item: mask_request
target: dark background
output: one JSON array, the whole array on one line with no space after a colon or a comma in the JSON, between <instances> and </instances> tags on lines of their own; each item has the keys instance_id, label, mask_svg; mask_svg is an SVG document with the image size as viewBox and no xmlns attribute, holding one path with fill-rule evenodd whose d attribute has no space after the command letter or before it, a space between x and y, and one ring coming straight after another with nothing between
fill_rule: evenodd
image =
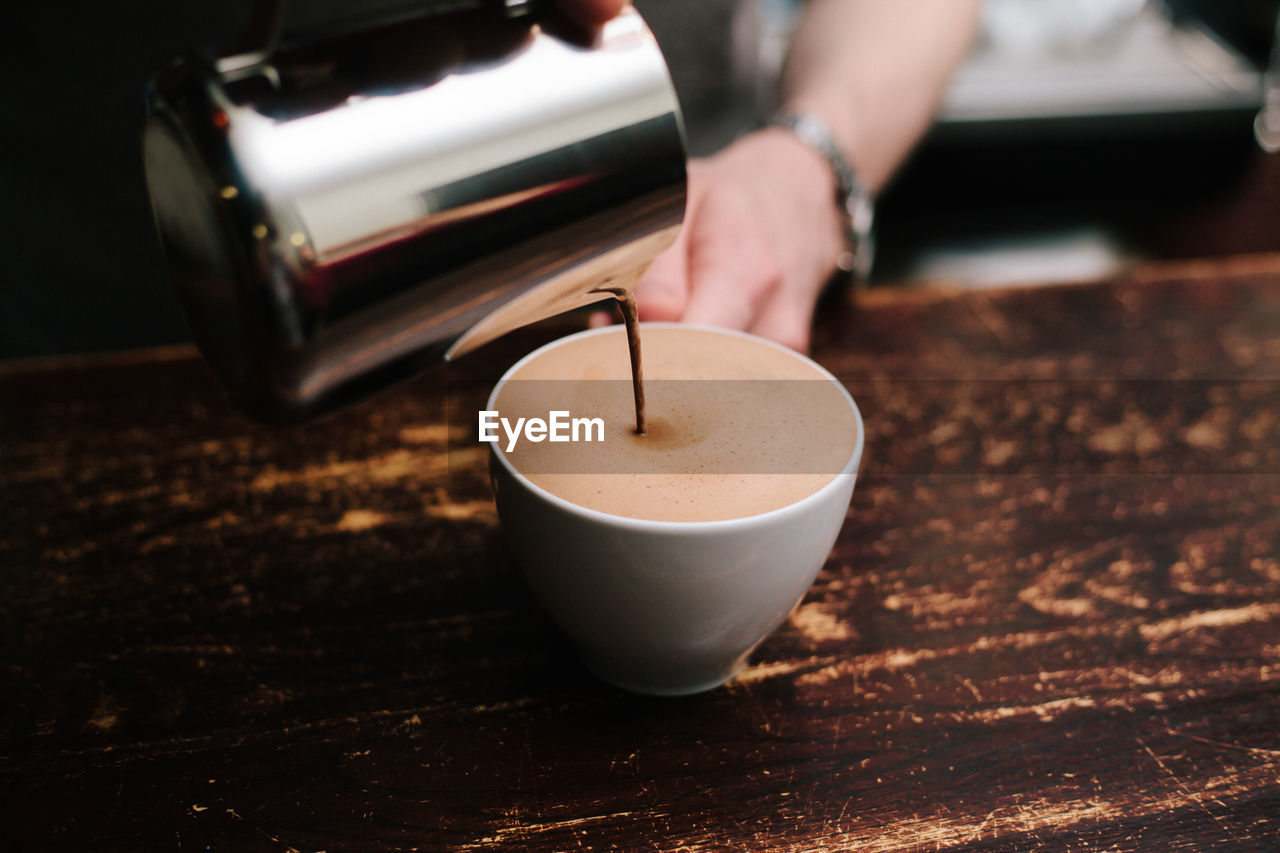
<instances>
[{"instance_id":1,"label":"dark background","mask_svg":"<svg viewBox=\"0 0 1280 853\"><path fill-rule=\"evenodd\" d=\"M196 44L231 43L247 23L250 3L245 0L176 3L157 0L129 0L125 2L23 3L10 7L3 59L0 129L3 164L0 168L0 222L5 258L3 294L0 298L0 357L117 348L185 340L186 330L179 306L165 279L161 250L154 235L141 165L140 128L144 113L143 93L147 78L178 54Z\"/></svg>"}]
</instances>

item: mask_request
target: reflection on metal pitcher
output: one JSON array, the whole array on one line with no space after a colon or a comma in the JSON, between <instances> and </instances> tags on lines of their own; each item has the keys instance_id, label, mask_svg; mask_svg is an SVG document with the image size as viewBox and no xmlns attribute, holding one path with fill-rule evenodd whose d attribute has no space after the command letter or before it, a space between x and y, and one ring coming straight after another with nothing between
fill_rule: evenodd
<instances>
[{"instance_id":1,"label":"reflection on metal pitcher","mask_svg":"<svg viewBox=\"0 0 1280 853\"><path fill-rule=\"evenodd\" d=\"M685 151L675 95L658 48L638 14L630 10L591 36L549 19L531 26L487 12L453 13L316 43L289 45L254 66L221 72L212 64L185 60L157 78L144 143L148 184L173 278L183 295L196 341L235 398L260 418L298 421L436 361L458 355L521 325L602 299L590 291L604 282L627 283L673 240L685 207Z\"/></svg>"}]
</instances>

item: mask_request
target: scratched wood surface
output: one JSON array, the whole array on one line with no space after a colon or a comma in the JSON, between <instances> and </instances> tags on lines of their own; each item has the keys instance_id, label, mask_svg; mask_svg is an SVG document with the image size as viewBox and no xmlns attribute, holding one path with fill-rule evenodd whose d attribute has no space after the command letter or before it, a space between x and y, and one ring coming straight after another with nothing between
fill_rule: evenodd
<instances>
[{"instance_id":1,"label":"scratched wood surface","mask_svg":"<svg viewBox=\"0 0 1280 853\"><path fill-rule=\"evenodd\" d=\"M972 294L875 292L825 310L815 353L859 398L870 431L862 472L842 536L809 595L735 683L698 697L664 700L632 696L594 680L531 600L501 545L481 456L463 427L501 366L564 325L522 334L450 374L437 371L318 424L287 430L254 427L230 409L199 362L185 349L0 368L0 823L4 849L297 851L482 849L1251 850L1280 848L1280 256L1257 257L1153 268L1107 284Z\"/></svg>"}]
</instances>

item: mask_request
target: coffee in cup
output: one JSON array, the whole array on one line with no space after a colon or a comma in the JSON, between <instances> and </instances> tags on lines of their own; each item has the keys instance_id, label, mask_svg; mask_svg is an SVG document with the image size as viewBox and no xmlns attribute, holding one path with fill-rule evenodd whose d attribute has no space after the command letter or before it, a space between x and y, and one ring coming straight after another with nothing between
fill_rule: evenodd
<instances>
[{"instance_id":1,"label":"coffee in cup","mask_svg":"<svg viewBox=\"0 0 1280 853\"><path fill-rule=\"evenodd\" d=\"M514 365L494 389L485 412L502 423L492 447L491 478L505 535L534 592L577 645L586 663L605 679L639 692L677 694L709 689L733 676L759 641L780 624L802 597L825 561L844 519L864 444L860 413L840 382L803 355L745 333L677 324L643 324L647 414L645 435L636 435L628 347L620 327L583 332L546 345Z\"/></svg>"}]
</instances>

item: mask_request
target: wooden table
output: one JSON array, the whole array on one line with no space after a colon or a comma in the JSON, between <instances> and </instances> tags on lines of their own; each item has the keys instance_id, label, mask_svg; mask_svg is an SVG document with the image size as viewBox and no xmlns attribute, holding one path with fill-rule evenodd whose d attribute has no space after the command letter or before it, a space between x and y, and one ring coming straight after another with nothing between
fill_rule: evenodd
<instances>
[{"instance_id":1,"label":"wooden table","mask_svg":"<svg viewBox=\"0 0 1280 853\"><path fill-rule=\"evenodd\" d=\"M844 533L806 600L734 683L691 699L634 697L593 679L532 600L502 549L481 453L465 436L488 379L533 342L564 330L554 324L505 342L460 372L434 372L326 421L295 430L254 427L233 411L189 350L9 365L0 370L0 816L7 850L859 849L1247 850L1280 848L1280 255L1149 268L1115 283L988 293L874 292L824 312L815 356L846 381L864 409L870 437Z\"/></svg>"}]
</instances>

